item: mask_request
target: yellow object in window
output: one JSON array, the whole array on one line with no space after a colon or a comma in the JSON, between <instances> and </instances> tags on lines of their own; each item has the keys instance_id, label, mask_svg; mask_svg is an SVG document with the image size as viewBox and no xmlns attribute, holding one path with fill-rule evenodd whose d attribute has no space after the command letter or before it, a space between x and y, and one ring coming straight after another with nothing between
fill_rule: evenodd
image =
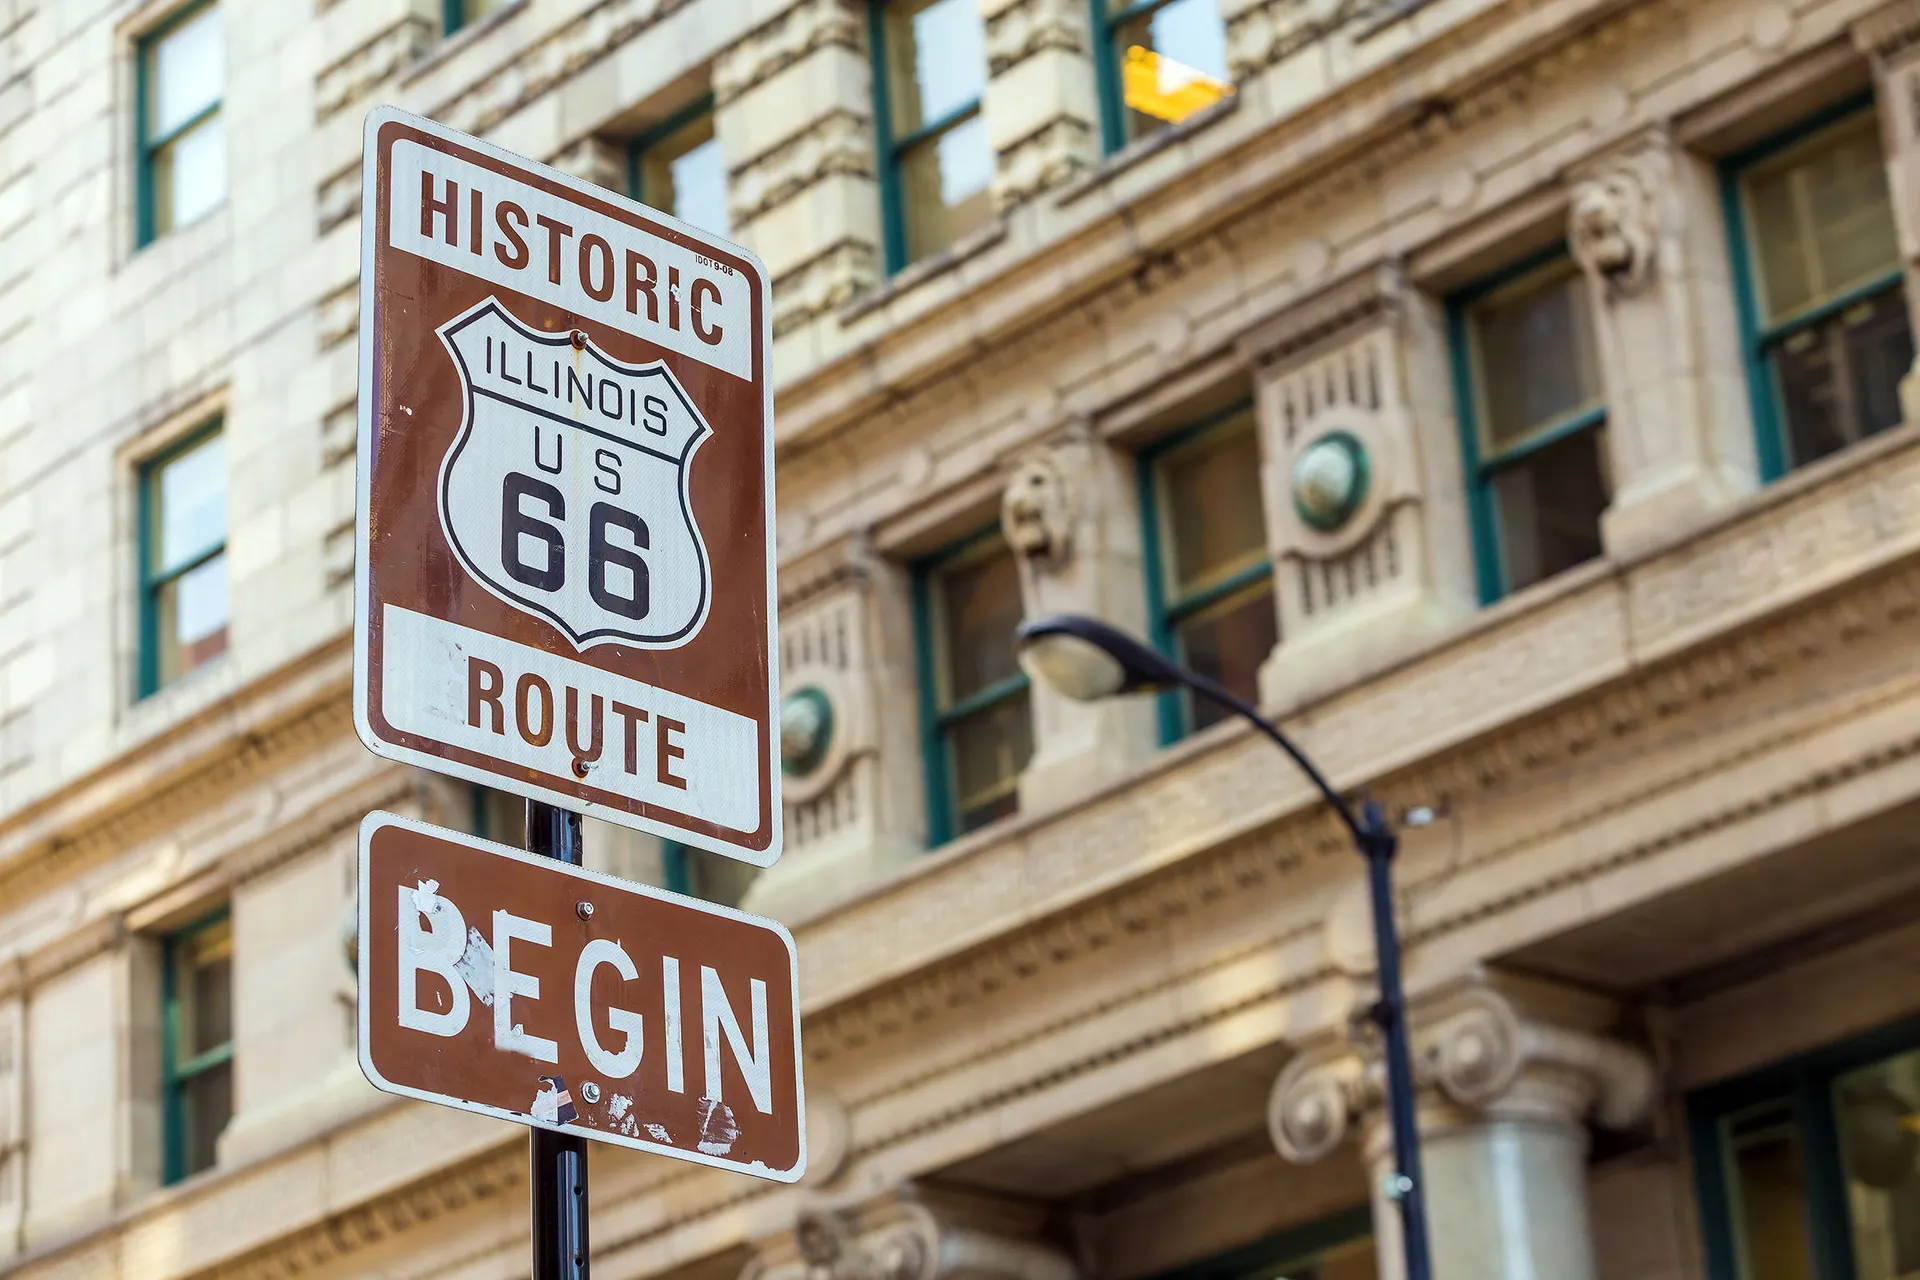
<instances>
[{"instance_id":1,"label":"yellow object in window","mask_svg":"<svg viewBox=\"0 0 1920 1280\"><path fill-rule=\"evenodd\" d=\"M1152 50L1136 45L1128 48L1122 67L1123 100L1128 108L1170 123L1177 123L1233 93L1233 86Z\"/></svg>"}]
</instances>

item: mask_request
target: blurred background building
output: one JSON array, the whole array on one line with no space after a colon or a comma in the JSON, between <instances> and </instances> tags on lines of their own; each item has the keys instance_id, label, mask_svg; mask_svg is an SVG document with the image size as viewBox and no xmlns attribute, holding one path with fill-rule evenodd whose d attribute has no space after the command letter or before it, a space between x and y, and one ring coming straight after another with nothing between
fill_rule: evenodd
<instances>
[{"instance_id":1,"label":"blurred background building","mask_svg":"<svg viewBox=\"0 0 1920 1280\"><path fill-rule=\"evenodd\" d=\"M1028 683L1008 644L1019 619L1062 608L1104 615L1263 703L1335 776L1412 820L1399 869L1435 1248L1443 1280L1891 1280L1920 1270L1920 441L1906 384L1920 284L1920 2L1845 0L0 0L0 1254L25 1278L508 1280L528 1273L524 1131L374 1094L352 1060L354 829L373 806L515 840L519 803L375 760L354 738L348 703L362 116L390 101L639 198L753 247L773 273L789 853L757 880L717 859L596 825L591 863L786 919L800 942L813 1174L797 1189L613 1150L593 1152L595 1275L720 1280L1359 1280L1397 1275L1392 1206L1374 1201L1385 1154L1362 867L1337 825L1268 744L1181 697L1081 707Z\"/></svg>"}]
</instances>

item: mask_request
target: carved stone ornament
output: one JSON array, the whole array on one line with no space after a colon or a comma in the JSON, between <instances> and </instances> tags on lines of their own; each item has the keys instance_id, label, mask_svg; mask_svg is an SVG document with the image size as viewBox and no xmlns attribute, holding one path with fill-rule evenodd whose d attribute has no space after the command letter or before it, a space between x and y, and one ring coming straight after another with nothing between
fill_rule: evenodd
<instances>
[{"instance_id":1,"label":"carved stone ornament","mask_svg":"<svg viewBox=\"0 0 1920 1280\"><path fill-rule=\"evenodd\" d=\"M1492 984L1477 981L1434 998L1415 1020L1413 1065L1416 1085L1450 1105L1472 1112L1574 1122L1589 1116L1608 1129L1627 1129L1644 1121L1656 1100L1655 1075L1650 1061L1642 1051L1581 1025L1569 1025L1530 1013L1527 1007ZM1356 1120L1377 1118L1383 1100L1376 1038L1355 1029L1340 1041L1330 1041L1293 1059L1278 1077L1268 1103L1269 1133L1281 1154L1295 1163L1317 1162L1339 1146ZM1595 1020L1583 1014L1573 1021L1590 1024Z\"/></svg>"},{"instance_id":2,"label":"carved stone ornament","mask_svg":"<svg viewBox=\"0 0 1920 1280\"><path fill-rule=\"evenodd\" d=\"M968 1280L1075 1280L1074 1268L1065 1254L1014 1229L1039 1224L1018 1223L985 1202L959 1202L952 1206L927 1202L910 1186L877 1201L861 1204L816 1201L800 1209L792 1230L764 1241L740 1280L945 1280L962 1275Z\"/></svg>"},{"instance_id":3,"label":"carved stone ornament","mask_svg":"<svg viewBox=\"0 0 1920 1280\"><path fill-rule=\"evenodd\" d=\"M1658 201L1665 177L1666 156L1655 149L1613 159L1580 182L1574 191L1569 218L1570 253L1593 280L1605 283L1615 296L1639 292L1651 279L1657 257L1659 236Z\"/></svg>"},{"instance_id":4,"label":"carved stone ornament","mask_svg":"<svg viewBox=\"0 0 1920 1280\"><path fill-rule=\"evenodd\" d=\"M1019 555L1030 560L1042 559L1059 566L1071 555L1072 517L1071 491L1062 469L1050 453L1043 451L1026 455L1015 468L1003 493L1001 522L1004 536Z\"/></svg>"}]
</instances>

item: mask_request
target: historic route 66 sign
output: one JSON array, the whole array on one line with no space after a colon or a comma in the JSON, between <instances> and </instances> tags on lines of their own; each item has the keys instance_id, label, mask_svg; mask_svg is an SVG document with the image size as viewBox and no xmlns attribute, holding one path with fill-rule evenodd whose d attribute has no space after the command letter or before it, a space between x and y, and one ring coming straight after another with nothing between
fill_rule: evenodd
<instances>
[{"instance_id":1,"label":"historic route 66 sign","mask_svg":"<svg viewBox=\"0 0 1920 1280\"><path fill-rule=\"evenodd\" d=\"M440 516L453 550L470 573L511 604L554 622L577 648L616 640L654 649L680 646L695 636L706 616L710 593L708 560L688 499L688 465L711 432L663 362L637 368L611 359L583 334L547 334L523 326L492 297L439 330L459 369L465 395L464 424L440 470Z\"/></svg>"},{"instance_id":2,"label":"historic route 66 sign","mask_svg":"<svg viewBox=\"0 0 1920 1280\"><path fill-rule=\"evenodd\" d=\"M781 850L774 589L769 297L764 267L746 252L604 190L417 117L380 107L368 115L363 182L354 708L361 739L382 755L767 866Z\"/></svg>"}]
</instances>

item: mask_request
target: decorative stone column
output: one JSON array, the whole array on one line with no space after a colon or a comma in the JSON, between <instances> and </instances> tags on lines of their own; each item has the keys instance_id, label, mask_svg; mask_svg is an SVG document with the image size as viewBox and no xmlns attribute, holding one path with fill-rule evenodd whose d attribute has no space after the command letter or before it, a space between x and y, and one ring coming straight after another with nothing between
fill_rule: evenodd
<instances>
[{"instance_id":1,"label":"decorative stone column","mask_svg":"<svg viewBox=\"0 0 1920 1280\"><path fill-rule=\"evenodd\" d=\"M853 1205L837 1205L817 1200L800 1211L792 1228L760 1242L740 1280L1073 1280L1077 1271L1064 1253L1033 1238L1042 1225L1040 1212L1030 1207L958 1193L933 1193L909 1186L880 1199Z\"/></svg>"},{"instance_id":2,"label":"decorative stone column","mask_svg":"<svg viewBox=\"0 0 1920 1280\"><path fill-rule=\"evenodd\" d=\"M915 704L887 692L914 687L911 592L905 575L856 536L825 546L784 567L780 602L783 784L785 850L781 861L755 878L742 905L785 920L797 920L891 874L924 847L924 799Z\"/></svg>"},{"instance_id":3,"label":"decorative stone column","mask_svg":"<svg viewBox=\"0 0 1920 1280\"><path fill-rule=\"evenodd\" d=\"M1597 996L1504 976L1477 974L1421 1003L1413 1013L1423 1184L1436 1280L1483 1280L1487 1277L1534 1276L1565 1280L1593 1280L1596 1274L1587 1200L1587 1120L1618 1130L1644 1123L1655 1101L1655 1075L1645 1054L1605 1034L1618 1010ZM1268 1129L1283 1156L1298 1163L1316 1162L1339 1148L1357 1123L1362 1154L1373 1176L1376 1239L1382 1280L1403 1276L1398 1207L1385 1194L1394 1157L1384 1095L1384 1071L1371 1036L1354 1033L1310 1046L1285 1067L1269 1098Z\"/></svg>"},{"instance_id":4,"label":"decorative stone column","mask_svg":"<svg viewBox=\"0 0 1920 1280\"><path fill-rule=\"evenodd\" d=\"M1239 345L1255 372L1265 507L1274 566L1280 640L1259 678L1263 704L1283 711L1412 651L1476 607L1454 422L1449 405L1444 321L1433 305L1406 287L1397 264L1385 263L1333 285L1247 335Z\"/></svg>"},{"instance_id":5,"label":"decorative stone column","mask_svg":"<svg viewBox=\"0 0 1920 1280\"><path fill-rule=\"evenodd\" d=\"M1013 466L1002 500L1001 527L1018 560L1025 617L1073 611L1101 618L1143 635L1147 621L1137 494L1125 459L1081 423L1064 437L1022 455ZM1019 782L1021 811L1028 813L1061 806L1132 770L1152 752L1155 740L1153 704L1149 698L1114 699L1090 704L1073 701L1037 682L1032 689L1034 752Z\"/></svg>"},{"instance_id":6,"label":"decorative stone column","mask_svg":"<svg viewBox=\"0 0 1920 1280\"><path fill-rule=\"evenodd\" d=\"M1100 151L1098 100L1091 54L1091 13L1086 0L981 0L989 76L981 104L988 138L996 156L996 171L990 190L995 211L1003 212L1037 195L1060 186L1098 162Z\"/></svg>"},{"instance_id":7,"label":"decorative stone column","mask_svg":"<svg viewBox=\"0 0 1920 1280\"><path fill-rule=\"evenodd\" d=\"M729 173L729 212L735 239L753 249L765 263L772 280L774 336L778 337L841 305L880 279L880 227L864 5L838 0L799 0L722 52L714 64L715 128Z\"/></svg>"},{"instance_id":8,"label":"decorative stone column","mask_svg":"<svg viewBox=\"0 0 1920 1280\"><path fill-rule=\"evenodd\" d=\"M1710 166L1676 146L1665 130L1656 128L1574 174L1569 227L1569 247L1588 279L1607 406L1614 500L1602 519L1602 541L1614 556L1633 555L1683 536L1703 519L1756 487L1758 478L1750 409L1717 182Z\"/></svg>"},{"instance_id":9,"label":"decorative stone column","mask_svg":"<svg viewBox=\"0 0 1920 1280\"><path fill-rule=\"evenodd\" d=\"M1909 324L1920 335L1920 0L1899 0L1855 22L1852 33L1856 47L1869 56L1873 67L1883 144L1886 149L1890 193L1901 255L1905 270ZM1920 355L1899 386L1903 415L1907 422L1920 421L1920 361Z\"/></svg>"}]
</instances>

